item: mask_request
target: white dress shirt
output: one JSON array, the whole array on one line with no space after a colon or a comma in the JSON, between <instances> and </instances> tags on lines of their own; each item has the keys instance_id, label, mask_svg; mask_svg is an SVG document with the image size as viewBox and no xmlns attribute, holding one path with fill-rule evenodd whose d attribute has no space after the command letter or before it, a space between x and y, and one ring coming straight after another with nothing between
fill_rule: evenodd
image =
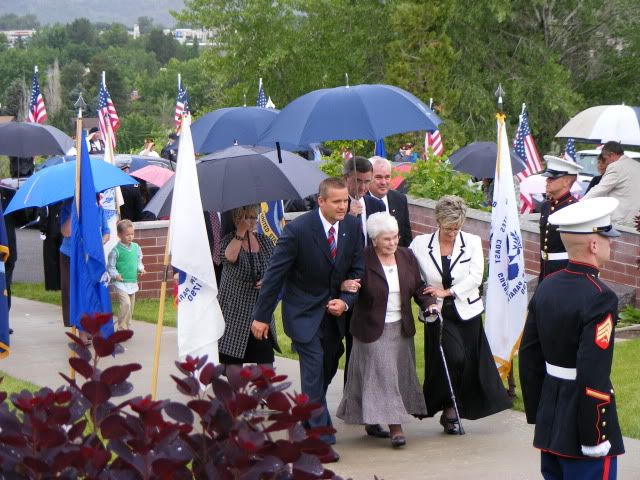
<instances>
[{"instance_id":1,"label":"white dress shirt","mask_svg":"<svg viewBox=\"0 0 640 480\"><path fill-rule=\"evenodd\" d=\"M320 210L319 211L319 215L327 238L328 240L329 233L328 233L330 228L333 227L335 231L334 236L337 248L338 242L339 222L334 222L336 223L332 224L325 218Z\"/></svg>"}]
</instances>

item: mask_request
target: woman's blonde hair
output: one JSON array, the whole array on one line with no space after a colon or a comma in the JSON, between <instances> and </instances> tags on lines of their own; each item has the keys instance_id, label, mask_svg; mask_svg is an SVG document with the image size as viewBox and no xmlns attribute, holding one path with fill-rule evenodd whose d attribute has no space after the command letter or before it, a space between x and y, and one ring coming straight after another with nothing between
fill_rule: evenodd
<instances>
[{"instance_id":1,"label":"woman's blonde hair","mask_svg":"<svg viewBox=\"0 0 640 480\"><path fill-rule=\"evenodd\" d=\"M253 214L257 216L260 210L260 206L257 204L250 204L252 205L247 205L233 209L231 213L234 224L235 223L243 218L248 214Z\"/></svg>"},{"instance_id":2,"label":"woman's blonde hair","mask_svg":"<svg viewBox=\"0 0 640 480\"><path fill-rule=\"evenodd\" d=\"M467 207L463 199L454 195L445 195L438 201L435 207L435 215L437 223L441 226L450 225L456 225L460 228L465 220Z\"/></svg>"}]
</instances>

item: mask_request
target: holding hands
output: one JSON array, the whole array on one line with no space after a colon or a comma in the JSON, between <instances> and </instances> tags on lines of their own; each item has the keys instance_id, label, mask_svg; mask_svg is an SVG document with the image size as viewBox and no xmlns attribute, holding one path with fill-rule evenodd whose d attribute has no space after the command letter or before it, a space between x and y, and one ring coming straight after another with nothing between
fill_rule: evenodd
<instances>
[{"instance_id":1,"label":"holding hands","mask_svg":"<svg viewBox=\"0 0 640 480\"><path fill-rule=\"evenodd\" d=\"M341 285L341 291L351 293L357 293L361 287L360 279L359 278L357 279L348 279L343 281Z\"/></svg>"},{"instance_id":2,"label":"holding hands","mask_svg":"<svg viewBox=\"0 0 640 480\"><path fill-rule=\"evenodd\" d=\"M453 295L452 291L449 289L444 289L436 287L431 286L427 286L423 292L423 293L428 294L437 298L445 298Z\"/></svg>"}]
</instances>

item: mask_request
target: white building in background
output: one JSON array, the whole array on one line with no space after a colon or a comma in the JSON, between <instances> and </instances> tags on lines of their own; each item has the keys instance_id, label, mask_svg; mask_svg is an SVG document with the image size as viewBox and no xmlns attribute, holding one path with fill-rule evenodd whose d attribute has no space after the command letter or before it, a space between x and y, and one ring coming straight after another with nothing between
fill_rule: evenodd
<instances>
[{"instance_id":1,"label":"white building in background","mask_svg":"<svg viewBox=\"0 0 640 480\"><path fill-rule=\"evenodd\" d=\"M13 47L20 37L23 41L28 42L37 31L34 29L24 29L22 30L10 30L0 31L0 33L5 35L8 41L9 46Z\"/></svg>"},{"instance_id":2,"label":"white building in background","mask_svg":"<svg viewBox=\"0 0 640 480\"><path fill-rule=\"evenodd\" d=\"M199 46L211 46L215 45L216 32L213 30L182 28L177 28L175 29L164 29L163 32L166 35L172 35L180 44L187 45L193 45L196 39Z\"/></svg>"}]
</instances>

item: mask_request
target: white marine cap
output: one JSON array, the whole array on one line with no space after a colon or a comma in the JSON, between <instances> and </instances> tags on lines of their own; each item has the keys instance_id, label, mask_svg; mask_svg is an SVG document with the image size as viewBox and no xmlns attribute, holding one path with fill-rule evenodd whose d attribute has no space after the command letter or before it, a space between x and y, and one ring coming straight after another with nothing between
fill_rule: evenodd
<instances>
[{"instance_id":1,"label":"white marine cap","mask_svg":"<svg viewBox=\"0 0 640 480\"><path fill-rule=\"evenodd\" d=\"M552 178L558 178L567 175L577 175L583 167L572 161L550 155L543 155L546 162L546 169L542 176Z\"/></svg>"},{"instance_id":2,"label":"white marine cap","mask_svg":"<svg viewBox=\"0 0 640 480\"><path fill-rule=\"evenodd\" d=\"M597 197L583 200L565 207L549 216L548 221L552 224L557 225L559 233L585 234L597 233L604 236L611 237L617 237L621 234L611 226L611 213L618 207L619 203L617 199L610 197Z\"/></svg>"}]
</instances>

